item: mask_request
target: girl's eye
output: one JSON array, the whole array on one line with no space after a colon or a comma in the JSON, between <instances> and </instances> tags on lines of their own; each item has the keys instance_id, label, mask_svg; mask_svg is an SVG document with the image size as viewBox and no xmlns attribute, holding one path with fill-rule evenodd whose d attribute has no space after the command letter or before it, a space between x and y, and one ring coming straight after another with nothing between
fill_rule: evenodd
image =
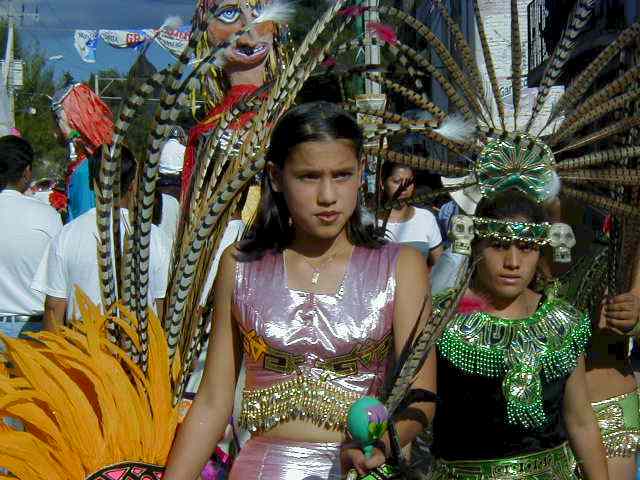
<instances>
[{"instance_id":1,"label":"girl's eye","mask_svg":"<svg viewBox=\"0 0 640 480\"><path fill-rule=\"evenodd\" d=\"M304 174L299 177L302 180L309 180L307 181L317 180L319 177L319 175L315 174Z\"/></svg>"},{"instance_id":2,"label":"girl's eye","mask_svg":"<svg viewBox=\"0 0 640 480\"><path fill-rule=\"evenodd\" d=\"M253 14L256 18L262 13L264 8L262 4L257 4L253 9Z\"/></svg>"},{"instance_id":3,"label":"girl's eye","mask_svg":"<svg viewBox=\"0 0 640 480\"><path fill-rule=\"evenodd\" d=\"M335 178L339 180L347 180L353 177L353 172L340 172L336 174L335 173Z\"/></svg>"},{"instance_id":4,"label":"girl's eye","mask_svg":"<svg viewBox=\"0 0 640 480\"><path fill-rule=\"evenodd\" d=\"M494 241L491 243L491 247L497 250L506 250L508 249L510 245L507 243L498 241Z\"/></svg>"},{"instance_id":5,"label":"girl's eye","mask_svg":"<svg viewBox=\"0 0 640 480\"><path fill-rule=\"evenodd\" d=\"M534 245L535 244L522 242L517 245L517 247L520 251L525 252L530 252L536 249L536 246Z\"/></svg>"},{"instance_id":6,"label":"girl's eye","mask_svg":"<svg viewBox=\"0 0 640 480\"><path fill-rule=\"evenodd\" d=\"M229 24L233 23L237 21L240 15L240 11L238 7L231 6L218 11L215 15L217 19L224 23L228 23Z\"/></svg>"}]
</instances>

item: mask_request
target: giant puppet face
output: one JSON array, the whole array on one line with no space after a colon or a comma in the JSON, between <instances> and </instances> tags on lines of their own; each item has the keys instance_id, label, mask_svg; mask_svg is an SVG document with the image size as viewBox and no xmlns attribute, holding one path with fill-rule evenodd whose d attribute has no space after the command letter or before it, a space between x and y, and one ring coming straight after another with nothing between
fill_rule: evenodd
<instances>
[{"instance_id":1,"label":"giant puppet face","mask_svg":"<svg viewBox=\"0 0 640 480\"><path fill-rule=\"evenodd\" d=\"M218 46L229 40L232 35L246 27L247 23L257 17L261 11L263 2L255 0L211 0L207 2L212 18L207 27L208 39L211 45ZM255 29L241 37L234 48L229 49L226 54L226 63L224 69L229 73L250 70L264 66L273 48L276 25L270 22L266 22L258 25Z\"/></svg>"},{"instance_id":2,"label":"giant puppet face","mask_svg":"<svg viewBox=\"0 0 640 480\"><path fill-rule=\"evenodd\" d=\"M76 84L67 87L54 94L51 105L57 129L55 133L61 143L65 143L71 138L74 131L79 135L79 139L87 153L92 154L102 145L111 143L114 128L113 115L108 106L85 84Z\"/></svg>"}]
</instances>

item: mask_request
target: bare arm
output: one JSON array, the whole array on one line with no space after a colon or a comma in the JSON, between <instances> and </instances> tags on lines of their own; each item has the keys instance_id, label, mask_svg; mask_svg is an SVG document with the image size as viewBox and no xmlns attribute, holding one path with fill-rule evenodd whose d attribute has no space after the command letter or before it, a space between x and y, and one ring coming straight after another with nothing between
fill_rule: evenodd
<instances>
[{"instance_id":1,"label":"bare arm","mask_svg":"<svg viewBox=\"0 0 640 480\"><path fill-rule=\"evenodd\" d=\"M234 281L235 261L233 257L234 246L224 251L214 286L215 290L213 327L210 340L203 378L195 400L179 430L170 455L164 480L194 480L199 474L223 434L233 408L235 385L240 354L236 346L238 345L232 312L232 301Z\"/></svg>"},{"instance_id":2,"label":"bare arm","mask_svg":"<svg viewBox=\"0 0 640 480\"><path fill-rule=\"evenodd\" d=\"M428 257L428 265L429 267L433 267L443 253L444 250L442 244L441 244L430 251Z\"/></svg>"},{"instance_id":3,"label":"bare arm","mask_svg":"<svg viewBox=\"0 0 640 480\"><path fill-rule=\"evenodd\" d=\"M44 330L51 331L56 331L60 326L64 325L65 316L67 307L67 299L54 297L47 295L45 299L43 325Z\"/></svg>"},{"instance_id":4,"label":"bare arm","mask_svg":"<svg viewBox=\"0 0 640 480\"><path fill-rule=\"evenodd\" d=\"M608 480L606 454L597 422L593 411L588 399L588 394L586 386L584 356L581 356L577 367L569 378L565 387L565 394L563 407L566 425L570 443L585 476L586 480Z\"/></svg>"},{"instance_id":5,"label":"bare arm","mask_svg":"<svg viewBox=\"0 0 640 480\"><path fill-rule=\"evenodd\" d=\"M431 311L431 302L429 278L427 267L421 254L417 251L409 247L403 247L398 260L393 329L396 358L398 358L410 336L415 324L419 322L419 329L425 325L430 317ZM403 412L396 423L396 428L400 439L401 447L409 444L433 419L435 412L435 403L419 403L413 405ZM347 454L360 474L365 472L382 464L385 459L385 455L391 451L389 437L385 436L383 440L385 453L378 449L370 459L365 459L361 451L350 449ZM436 392L436 359L435 350L432 350L416 378L413 387ZM425 298L427 303L423 306Z\"/></svg>"}]
</instances>

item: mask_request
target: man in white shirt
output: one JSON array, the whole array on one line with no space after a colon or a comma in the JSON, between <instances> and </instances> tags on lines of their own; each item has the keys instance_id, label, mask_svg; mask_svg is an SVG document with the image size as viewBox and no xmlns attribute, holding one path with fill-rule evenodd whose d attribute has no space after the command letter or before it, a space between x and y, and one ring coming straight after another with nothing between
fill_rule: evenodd
<instances>
[{"instance_id":1,"label":"man in white shirt","mask_svg":"<svg viewBox=\"0 0 640 480\"><path fill-rule=\"evenodd\" d=\"M179 201L181 195L182 173L187 139L184 131L181 127L177 126L172 129L168 139L162 148L160 157L158 187L161 192L172 196Z\"/></svg>"},{"instance_id":2,"label":"man in white shirt","mask_svg":"<svg viewBox=\"0 0 640 480\"><path fill-rule=\"evenodd\" d=\"M163 193L161 194L162 202L161 220L158 226L165 234L169 242L170 248L172 247L176 236L180 215L180 206L177 200L171 195Z\"/></svg>"},{"instance_id":3,"label":"man in white shirt","mask_svg":"<svg viewBox=\"0 0 640 480\"><path fill-rule=\"evenodd\" d=\"M0 265L0 331L12 337L19 337L23 332L40 330L42 326L42 314L44 310L44 295L31 290L30 285L49 242L62 228L61 218L52 207L24 194L32 180L33 149L26 140L13 136L5 136L0 139L0 177L5 188L0 194Z\"/></svg>"},{"instance_id":4,"label":"man in white shirt","mask_svg":"<svg viewBox=\"0 0 640 480\"><path fill-rule=\"evenodd\" d=\"M75 288L80 287L96 305L101 302L99 282L99 269L97 259L97 242L96 209L91 209L64 227L58 236L52 241L48 254L41 263L31 288L46 293L44 325L45 329L52 330L78 316L75 305ZM163 301L166 292L170 251L167 238L159 228L152 225L150 251L150 266L149 305ZM128 149L122 148L121 194L121 233L124 239L124 230L130 228L127 208L132 200L136 163L134 158Z\"/></svg>"}]
</instances>

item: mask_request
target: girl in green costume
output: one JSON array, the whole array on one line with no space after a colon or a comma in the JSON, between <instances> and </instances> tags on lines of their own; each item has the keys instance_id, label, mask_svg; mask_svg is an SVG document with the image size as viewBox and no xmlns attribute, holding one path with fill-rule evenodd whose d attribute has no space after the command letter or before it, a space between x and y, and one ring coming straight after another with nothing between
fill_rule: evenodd
<instances>
[{"instance_id":1,"label":"girl in green costume","mask_svg":"<svg viewBox=\"0 0 640 480\"><path fill-rule=\"evenodd\" d=\"M550 243L552 226L547 223L543 208L518 191L509 190L481 200L475 218L461 217L453 222L454 241L468 243L473 261L479 260L468 291L452 321L446 327L437 347L438 404L435 415L433 453L437 460L429 478L435 480L535 479L539 480L576 479L574 453L585 479L608 479L604 449L596 421L588 399L585 382L584 349L590 337L589 319L556 295L554 286L538 293L532 288L539 267L542 247ZM443 299L435 298L434 309L443 303Z\"/></svg>"}]
</instances>

